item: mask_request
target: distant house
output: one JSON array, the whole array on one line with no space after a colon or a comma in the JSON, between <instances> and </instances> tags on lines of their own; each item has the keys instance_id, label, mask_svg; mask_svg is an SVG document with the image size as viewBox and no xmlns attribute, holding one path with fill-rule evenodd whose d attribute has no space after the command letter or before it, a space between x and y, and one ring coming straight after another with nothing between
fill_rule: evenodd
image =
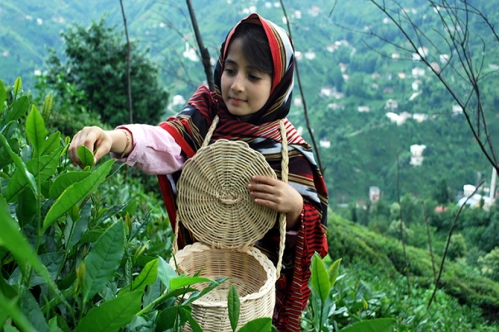
<instances>
[{"instance_id":1,"label":"distant house","mask_svg":"<svg viewBox=\"0 0 499 332\"><path fill-rule=\"evenodd\" d=\"M439 59L441 63L445 65L449 61L450 57L448 54L440 54Z\"/></svg>"},{"instance_id":2,"label":"distant house","mask_svg":"<svg viewBox=\"0 0 499 332\"><path fill-rule=\"evenodd\" d=\"M293 105L297 107L301 107L303 106L303 102L302 98L298 97L296 97L293 102L295 104Z\"/></svg>"},{"instance_id":3,"label":"distant house","mask_svg":"<svg viewBox=\"0 0 499 332\"><path fill-rule=\"evenodd\" d=\"M433 70L437 73L440 73L441 69L439 64L436 62L431 62L430 65Z\"/></svg>"},{"instance_id":4,"label":"distant house","mask_svg":"<svg viewBox=\"0 0 499 332\"><path fill-rule=\"evenodd\" d=\"M324 148L329 149L331 147L331 143L329 139L326 138L328 137L325 137L320 139L320 146Z\"/></svg>"},{"instance_id":5,"label":"distant house","mask_svg":"<svg viewBox=\"0 0 499 332\"><path fill-rule=\"evenodd\" d=\"M405 79L406 78L406 74L402 72L399 72L398 74L398 78L401 79Z\"/></svg>"},{"instance_id":6,"label":"distant house","mask_svg":"<svg viewBox=\"0 0 499 332\"><path fill-rule=\"evenodd\" d=\"M381 196L381 192L379 187L375 186L371 186L369 189L369 198L372 204L380 200Z\"/></svg>"},{"instance_id":7,"label":"distant house","mask_svg":"<svg viewBox=\"0 0 499 332\"><path fill-rule=\"evenodd\" d=\"M413 77L416 78L420 77L425 76L425 70L422 68L416 67L414 68L413 68L411 72Z\"/></svg>"},{"instance_id":8,"label":"distant house","mask_svg":"<svg viewBox=\"0 0 499 332\"><path fill-rule=\"evenodd\" d=\"M424 159L423 154L424 149L426 149L426 145L419 145L415 144L410 146L411 155L411 159L410 164L414 166L421 166L422 164Z\"/></svg>"},{"instance_id":9,"label":"distant house","mask_svg":"<svg viewBox=\"0 0 499 332\"><path fill-rule=\"evenodd\" d=\"M358 112L363 112L365 113L370 112L370 108L367 106L359 106L358 108Z\"/></svg>"},{"instance_id":10,"label":"distant house","mask_svg":"<svg viewBox=\"0 0 499 332\"><path fill-rule=\"evenodd\" d=\"M398 60L400 57L400 53L395 52L394 54L393 52L391 56L393 60Z\"/></svg>"},{"instance_id":11,"label":"distant house","mask_svg":"<svg viewBox=\"0 0 499 332\"><path fill-rule=\"evenodd\" d=\"M342 104L336 103L331 103L327 105L328 108L334 110L344 110L345 108L346 107Z\"/></svg>"},{"instance_id":12,"label":"distant house","mask_svg":"<svg viewBox=\"0 0 499 332\"><path fill-rule=\"evenodd\" d=\"M414 115L412 116L415 121L420 122L426 121L428 119L428 115L427 114L415 113L416 114L412 114Z\"/></svg>"},{"instance_id":13,"label":"distant house","mask_svg":"<svg viewBox=\"0 0 499 332\"><path fill-rule=\"evenodd\" d=\"M411 86L413 91L418 91L420 86L422 82L422 81L418 79L418 80L413 81L412 85Z\"/></svg>"},{"instance_id":14,"label":"distant house","mask_svg":"<svg viewBox=\"0 0 499 332\"><path fill-rule=\"evenodd\" d=\"M474 194L476 187L468 184L463 186L463 197L460 198L457 204L459 207L465 204L472 208L481 207L483 203L483 210L488 211L493 204L494 203L494 199L490 197L481 195L476 193Z\"/></svg>"},{"instance_id":15,"label":"distant house","mask_svg":"<svg viewBox=\"0 0 499 332\"><path fill-rule=\"evenodd\" d=\"M426 47L419 47L417 50L420 55L425 58L427 58L427 57L429 53L429 49Z\"/></svg>"},{"instance_id":16,"label":"distant house","mask_svg":"<svg viewBox=\"0 0 499 332\"><path fill-rule=\"evenodd\" d=\"M462 114L463 112L463 108L461 106L456 104L452 106L452 113L455 114Z\"/></svg>"},{"instance_id":17,"label":"distant house","mask_svg":"<svg viewBox=\"0 0 499 332\"><path fill-rule=\"evenodd\" d=\"M385 109L394 110L396 110L398 107L398 103L397 101L392 99L388 99L385 104Z\"/></svg>"}]
</instances>

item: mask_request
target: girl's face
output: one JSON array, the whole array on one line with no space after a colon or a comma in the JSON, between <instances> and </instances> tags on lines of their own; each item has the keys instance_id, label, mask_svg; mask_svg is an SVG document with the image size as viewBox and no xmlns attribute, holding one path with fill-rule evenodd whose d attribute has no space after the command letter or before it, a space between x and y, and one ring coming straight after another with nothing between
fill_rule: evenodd
<instances>
[{"instance_id":1,"label":"girl's face","mask_svg":"<svg viewBox=\"0 0 499 332\"><path fill-rule=\"evenodd\" d=\"M241 40L238 38L231 42L225 62L221 80L222 97L230 113L239 117L244 121L250 118L250 115L260 110L265 104L270 96L272 80L270 75L262 72L258 71L246 61L241 50Z\"/></svg>"}]
</instances>

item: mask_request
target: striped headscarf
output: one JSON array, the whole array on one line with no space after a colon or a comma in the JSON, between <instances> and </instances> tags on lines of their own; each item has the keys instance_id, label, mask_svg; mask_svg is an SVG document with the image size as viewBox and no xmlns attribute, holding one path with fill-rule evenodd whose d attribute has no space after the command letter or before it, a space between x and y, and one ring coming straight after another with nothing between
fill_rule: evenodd
<instances>
[{"instance_id":1,"label":"striped headscarf","mask_svg":"<svg viewBox=\"0 0 499 332\"><path fill-rule=\"evenodd\" d=\"M282 140L279 121L283 120L287 131L289 166L288 183L304 197L304 205L300 229L297 236L296 246L288 252L291 258L286 272L287 280L281 280L278 284L278 295L275 322L276 326L287 326L286 330L299 331L301 312L305 307L310 293L308 286L310 260L315 251L324 256L327 252L327 242L325 238L327 203L327 191L323 177L315 162L311 148L298 133L286 117L290 111L295 60L291 40L282 28L256 14L251 14L231 29L220 49L220 54L214 74L216 89L213 93L205 86L200 86L190 99L187 106L175 117L171 117L159 125L171 134L187 157L192 157L201 146L214 117L218 115L220 120L211 140L215 141L220 139L239 140L245 141L252 148L262 153L279 178L281 173ZM237 117L229 113L221 94L221 76L231 41L238 28L244 24L256 24L262 27L265 32L270 47L273 66L271 93L267 103L246 121L242 121ZM262 241L264 250L272 257L276 237L272 230ZM193 240L190 233L184 232L180 246ZM159 176L163 194L167 186L165 177ZM174 212L169 211L170 221L174 223ZM165 198L165 203L172 205L172 200ZM172 177L178 179L179 173Z\"/></svg>"}]
</instances>

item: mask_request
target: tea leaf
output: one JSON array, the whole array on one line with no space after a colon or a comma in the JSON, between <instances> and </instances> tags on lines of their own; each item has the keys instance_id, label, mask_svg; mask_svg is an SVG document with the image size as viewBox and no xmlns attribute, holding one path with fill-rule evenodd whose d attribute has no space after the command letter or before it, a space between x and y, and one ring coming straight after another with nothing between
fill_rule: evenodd
<instances>
[{"instance_id":1,"label":"tea leaf","mask_svg":"<svg viewBox=\"0 0 499 332\"><path fill-rule=\"evenodd\" d=\"M125 240L124 231L124 225L122 221L118 221L109 228L104 233L96 242L92 249L84 259L85 269L85 274L83 292L83 301L86 302L105 286L112 278L116 270L119 266L124 252L124 244Z\"/></svg>"},{"instance_id":2,"label":"tea leaf","mask_svg":"<svg viewBox=\"0 0 499 332\"><path fill-rule=\"evenodd\" d=\"M19 309L16 305L17 299L12 300L8 299L0 292L0 312L5 314L9 317L11 317L12 321L16 323L16 325L22 329L22 331L31 332L36 332L36 331ZM9 331L6 328L5 331Z\"/></svg>"},{"instance_id":3,"label":"tea leaf","mask_svg":"<svg viewBox=\"0 0 499 332\"><path fill-rule=\"evenodd\" d=\"M234 285L231 285L231 287L228 294L228 314L232 330L235 331L237 327L239 321L240 309L240 301L238 293Z\"/></svg>"},{"instance_id":4,"label":"tea leaf","mask_svg":"<svg viewBox=\"0 0 499 332\"><path fill-rule=\"evenodd\" d=\"M38 189L35 180L34 176L27 170L26 166L22 160L18 155L13 152L5 137L0 133L0 142L2 143L4 148L5 148L17 167L17 168L20 173L20 175L26 182L36 195L38 195Z\"/></svg>"},{"instance_id":5,"label":"tea leaf","mask_svg":"<svg viewBox=\"0 0 499 332\"><path fill-rule=\"evenodd\" d=\"M49 197L55 200L61 195L64 190L73 184L81 181L87 177L92 173L90 172L79 171L77 172L72 172L64 173L58 176L53 182L49 192Z\"/></svg>"},{"instance_id":6,"label":"tea leaf","mask_svg":"<svg viewBox=\"0 0 499 332\"><path fill-rule=\"evenodd\" d=\"M242 327L237 331L239 332L267 332L271 330L272 324L272 319L267 317L260 317L262 318L257 318L247 323Z\"/></svg>"},{"instance_id":7,"label":"tea leaf","mask_svg":"<svg viewBox=\"0 0 499 332\"><path fill-rule=\"evenodd\" d=\"M105 302L102 305L93 307L80 322L76 328L76 332L90 331L95 332L107 332L118 331L131 322L135 315L139 312L143 293L140 289L139 291L132 292Z\"/></svg>"},{"instance_id":8,"label":"tea leaf","mask_svg":"<svg viewBox=\"0 0 499 332\"><path fill-rule=\"evenodd\" d=\"M59 147L60 147L61 143L60 139L61 133L59 132L55 132L49 136L45 142L44 147L41 152L40 154L43 155L49 154L51 153Z\"/></svg>"},{"instance_id":9,"label":"tea leaf","mask_svg":"<svg viewBox=\"0 0 499 332\"><path fill-rule=\"evenodd\" d=\"M329 277L326 269L324 263L319 255L316 252L312 258L311 271L312 269L311 278L311 283L312 287L316 290L320 297L323 303L325 302L329 294L330 286Z\"/></svg>"},{"instance_id":10,"label":"tea leaf","mask_svg":"<svg viewBox=\"0 0 499 332\"><path fill-rule=\"evenodd\" d=\"M37 327L37 331L46 332L50 331L49 327L39 306L36 300L28 289L24 289L23 296L21 302L21 310L23 313L33 325Z\"/></svg>"},{"instance_id":11,"label":"tea leaf","mask_svg":"<svg viewBox=\"0 0 499 332\"><path fill-rule=\"evenodd\" d=\"M131 291L140 290L144 291L147 286L152 285L156 281L158 273L158 258L148 262L144 267L140 273L135 279L132 283L131 288ZM126 292L130 287L127 286L122 289Z\"/></svg>"},{"instance_id":12,"label":"tea leaf","mask_svg":"<svg viewBox=\"0 0 499 332\"><path fill-rule=\"evenodd\" d=\"M77 154L82 163L83 166L94 166L94 163L95 159L93 153L87 148L83 145L81 146L79 146L77 150Z\"/></svg>"},{"instance_id":13,"label":"tea leaf","mask_svg":"<svg viewBox=\"0 0 499 332\"><path fill-rule=\"evenodd\" d=\"M12 109L9 111L8 116L8 121L16 121L28 113L30 102L29 98L27 96L23 96L13 102L12 105Z\"/></svg>"},{"instance_id":14,"label":"tea leaf","mask_svg":"<svg viewBox=\"0 0 499 332\"><path fill-rule=\"evenodd\" d=\"M38 159L33 159L27 162L26 165L27 170L36 178L39 177L39 183L43 182L46 180L56 172L59 162L60 152L62 151L62 147L49 155L43 156ZM8 184L5 194L7 201L10 201L13 197L18 195L27 185L26 178L23 177L21 171L18 169L14 174Z\"/></svg>"},{"instance_id":15,"label":"tea leaf","mask_svg":"<svg viewBox=\"0 0 499 332\"><path fill-rule=\"evenodd\" d=\"M329 274L329 276L330 286L333 287L339 274L339 270L341 261L341 258L337 260L330 266L328 274Z\"/></svg>"},{"instance_id":16,"label":"tea leaf","mask_svg":"<svg viewBox=\"0 0 499 332\"><path fill-rule=\"evenodd\" d=\"M20 232L18 223L10 216L8 204L1 195L0 197L0 228L3 232L0 232L0 242L11 251L19 266L25 266L28 261L31 264L37 273L42 277L59 299L69 306L69 305L62 295L52 279L46 267L42 264L34 251L24 236Z\"/></svg>"},{"instance_id":17,"label":"tea leaf","mask_svg":"<svg viewBox=\"0 0 499 332\"><path fill-rule=\"evenodd\" d=\"M175 271L172 266L167 263L162 257L158 257L158 275L163 285L170 289L170 280L174 279L174 278L178 277L178 275Z\"/></svg>"},{"instance_id":18,"label":"tea leaf","mask_svg":"<svg viewBox=\"0 0 499 332\"><path fill-rule=\"evenodd\" d=\"M17 78L14 84L13 89L14 95L14 99L18 98L17 97L17 96L22 88L22 81L21 77L17 77Z\"/></svg>"},{"instance_id":19,"label":"tea leaf","mask_svg":"<svg viewBox=\"0 0 499 332\"><path fill-rule=\"evenodd\" d=\"M40 156L45 144L45 139L48 134L48 132L45 126L45 122L43 118L37 109L35 105L33 105L31 111L28 115L26 122L26 132L27 136L33 147L34 151L34 155L38 157Z\"/></svg>"},{"instance_id":20,"label":"tea leaf","mask_svg":"<svg viewBox=\"0 0 499 332\"><path fill-rule=\"evenodd\" d=\"M95 171L80 182L74 183L70 186L59 196L46 215L44 222L44 231L46 231L49 226L81 200L91 193L96 190L99 185L105 180L106 175L110 172L112 164L114 163L114 159L110 159L101 166Z\"/></svg>"}]
</instances>

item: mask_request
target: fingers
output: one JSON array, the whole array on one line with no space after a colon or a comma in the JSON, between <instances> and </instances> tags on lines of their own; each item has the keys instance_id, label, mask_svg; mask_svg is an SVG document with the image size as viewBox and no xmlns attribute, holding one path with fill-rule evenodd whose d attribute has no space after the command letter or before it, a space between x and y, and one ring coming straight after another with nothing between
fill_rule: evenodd
<instances>
[{"instance_id":1,"label":"fingers","mask_svg":"<svg viewBox=\"0 0 499 332\"><path fill-rule=\"evenodd\" d=\"M88 149L93 152L97 149L98 151L95 156L95 163L105 154L106 147L109 151L110 146L108 142L103 138L104 132L101 128L97 127L85 127L81 130L75 134L68 149L69 156L74 166L80 166L78 167L85 168L78 156L77 151L80 146L84 146ZM99 147L103 144L103 148Z\"/></svg>"}]
</instances>

